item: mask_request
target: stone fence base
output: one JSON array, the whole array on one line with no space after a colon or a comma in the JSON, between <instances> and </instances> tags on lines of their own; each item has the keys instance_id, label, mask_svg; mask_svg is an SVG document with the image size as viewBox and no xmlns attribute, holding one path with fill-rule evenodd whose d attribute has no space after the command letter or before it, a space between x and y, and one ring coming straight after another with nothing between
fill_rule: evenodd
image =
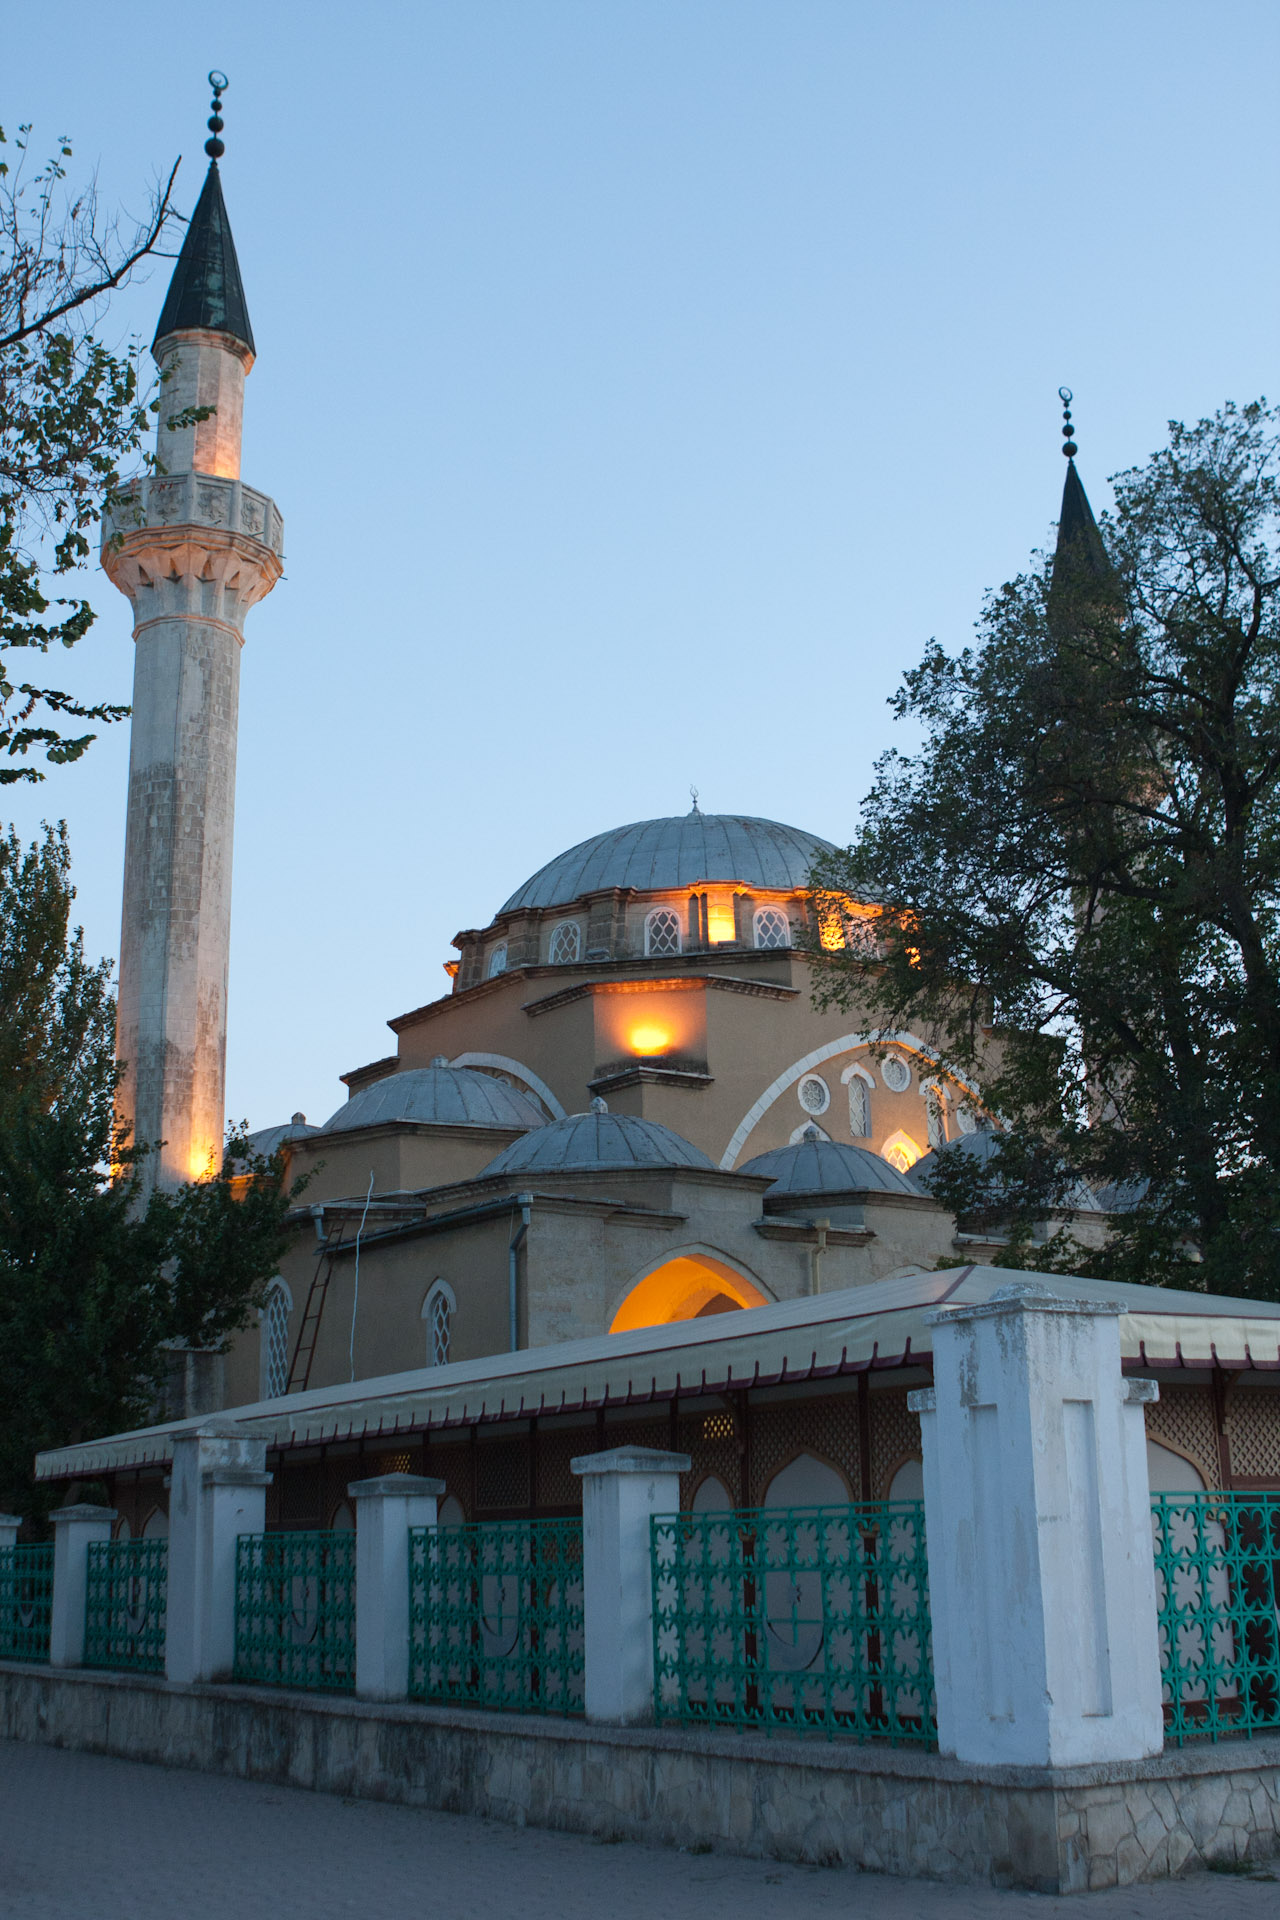
<instances>
[{"instance_id":1,"label":"stone fence base","mask_svg":"<svg viewBox=\"0 0 1280 1920\"><path fill-rule=\"evenodd\" d=\"M0 1661L0 1737L610 1838L1049 1892L1080 1891L1164 1877L1203 1863L1266 1858L1280 1849L1280 1739L1185 1750L1135 1765L1051 1770L972 1767L907 1749L650 1729L620 1729L568 1721L414 1706L229 1685L176 1686L146 1676L41 1668Z\"/></svg>"}]
</instances>

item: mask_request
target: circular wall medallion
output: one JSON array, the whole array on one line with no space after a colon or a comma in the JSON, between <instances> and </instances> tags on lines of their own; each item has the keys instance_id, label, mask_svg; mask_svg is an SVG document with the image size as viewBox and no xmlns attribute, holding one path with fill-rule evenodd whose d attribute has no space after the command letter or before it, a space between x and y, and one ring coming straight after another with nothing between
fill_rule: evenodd
<instances>
[{"instance_id":1,"label":"circular wall medallion","mask_svg":"<svg viewBox=\"0 0 1280 1920\"><path fill-rule=\"evenodd\" d=\"M830 1091L825 1081L817 1074L807 1074L800 1080L797 1091L800 1104L805 1111L812 1114L824 1113L830 1105Z\"/></svg>"},{"instance_id":2,"label":"circular wall medallion","mask_svg":"<svg viewBox=\"0 0 1280 1920\"><path fill-rule=\"evenodd\" d=\"M889 1055L883 1061L880 1068L882 1081L889 1091L900 1093L907 1091L911 1084L911 1068L901 1056Z\"/></svg>"}]
</instances>

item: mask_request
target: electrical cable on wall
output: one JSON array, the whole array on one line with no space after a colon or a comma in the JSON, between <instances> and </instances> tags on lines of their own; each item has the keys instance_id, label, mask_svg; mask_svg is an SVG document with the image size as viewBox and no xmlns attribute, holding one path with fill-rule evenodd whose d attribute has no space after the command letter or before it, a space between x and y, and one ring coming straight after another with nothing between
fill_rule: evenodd
<instances>
[{"instance_id":1,"label":"electrical cable on wall","mask_svg":"<svg viewBox=\"0 0 1280 1920\"><path fill-rule=\"evenodd\" d=\"M350 1381L354 1383L356 1376L355 1372L354 1345L359 1293L359 1266L361 1237L363 1232L374 1188L375 1174L371 1171L369 1184L364 1207L355 1240L355 1264L352 1314L349 1347Z\"/></svg>"}]
</instances>

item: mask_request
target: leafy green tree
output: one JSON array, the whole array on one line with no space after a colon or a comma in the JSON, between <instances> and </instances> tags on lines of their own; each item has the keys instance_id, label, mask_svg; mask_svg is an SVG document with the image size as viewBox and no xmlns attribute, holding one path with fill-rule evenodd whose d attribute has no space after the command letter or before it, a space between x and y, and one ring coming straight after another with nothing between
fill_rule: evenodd
<instances>
[{"instance_id":1,"label":"leafy green tree","mask_svg":"<svg viewBox=\"0 0 1280 1920\"><path fill-rule=\"evenodd\" d=\"M75 192L66 185L70 143L62 138L53 157L29 173L28 125L9 144L0 128L0 784L44 779L32 755L56 766L79 758L96 735L73 723L109 723L127 716L127 706L84 703L45 681L34 658L81 641L95 618L88 601L76 592L50 601L45 585L72 575L90 554L90 531L121 484L121 467L140 454L156 400L149 402L140 384L138 349L114 354L95 333L111 296L155 252L176 216L171 203L176 165L136 229L126 232L100 209L94 182Z\"/></svg>"},{"instance_id":2,"label":"leafy green tree","mask_svg":"<svg viewBox=\"0 0 1280 1920\"><path fill-rule=\"evenodd\" d=\"M241 1136L233 1133L218 1177L152 1195L142 1210L133 1168L138 1155L115 1130L114 1017L108 964L87 961L81 932L69 930L72 899L65 829L26 849L12 832L0 837L0 1507L36 1516L49 1503L30 1482L35 1451L153 1419L175 1344L216 1349L248 1322L287 1245L284 1218L300 1187L285 1190L282 1159L256 1159Z\"/></svg>"},{"instance_id":3,"label":"leafy green tree","mask_svg":"<svg viewBox=\"0 0 1280 1920\"><path fill-rule=\"evenodd\" d=\"M828 1004L869 1006L882 1031L911 1029L937 1049L950 1069L977 1082L1001 1126L986 1152L941 1154L933 1190L965 1225L1008 1232L1010 1265L1055 1266L1126 1279L1280 1298L1280 621L1280 416L1262 403L1224 409L1191 427L1172 422L1168 445L1115 481L1115 512L1097 528L1071 464L1057 550L986 601L975 645L951 655L935 642L904 680L892 706L924 734L919 751L882 757L855 842L814 871L817 913L830 919L853 901L879 903L859 926L869 937L830 957L820 991ZM1113 1211L1106 1249L1084 1253L1070 1236L1084 1184ZM1048 1247L1033 1241L1033 1224L1055 1210L1067 1224Z\"/></svg>"}]
</instances>

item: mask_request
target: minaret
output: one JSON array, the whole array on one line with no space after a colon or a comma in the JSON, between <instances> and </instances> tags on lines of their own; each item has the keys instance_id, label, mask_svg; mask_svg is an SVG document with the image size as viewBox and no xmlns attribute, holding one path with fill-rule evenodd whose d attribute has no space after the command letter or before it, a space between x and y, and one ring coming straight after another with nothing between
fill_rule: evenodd
<instances>
[{"instance_id":1,"label":"minaret","mask_svg":"<svg viewBox=\"0 0 1280 1920\"><path fill-rule=\"evenodd\" d=\"M254 344L219 177L222 75L210 74L214 92L208 172L176 265L152 349L161 374L156 476L136 482L104 523L101 563L134 608L135 658L116 1049L125 1070L117 1103L134 1142L159 1147L144 1167L144 1186L173 1186L217 1168L224 1129L226 1023L239 670L245 615L273 587L281 572L282 521L273 501L243 485L239 478L244 380L254 362ZM207 408L209 417L182 425L184 412Z\"/></svg>"},{"instance_id":2,"label":"minaret","mask_svg":"<svg viewBox=\"0 0 1280 1920\"><path fill-rule=\"evenodd\" d=\"M1073 396L1070 389L1063 387L1058 392L1063 404L1062 451L1068 462L1060 511L1054 564L1055 574L1070 574L1077 586L1087 583L1114 585L1113 570L1083 485L1076 468L1075 457L1078 452L1071 412Z\"/></svg>"}]
</instances>

